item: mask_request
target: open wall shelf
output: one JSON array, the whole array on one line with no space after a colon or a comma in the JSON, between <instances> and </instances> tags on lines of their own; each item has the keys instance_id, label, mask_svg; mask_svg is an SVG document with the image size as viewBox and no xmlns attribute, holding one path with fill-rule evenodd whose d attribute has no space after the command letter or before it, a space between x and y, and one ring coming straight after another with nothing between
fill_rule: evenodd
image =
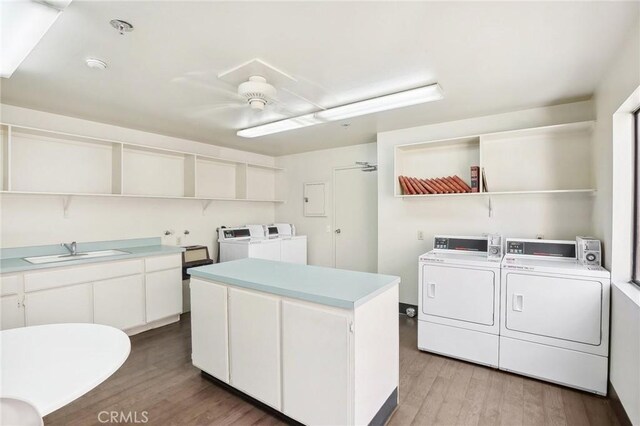
<instances>
[{"instance_id":1,"label":"open wall shelf","mask_svg":"<svg viewBox=\"0 0 640 426\"><path fill-rule=\"evenodd\" d=\"M56 195L68 197L77 195L200 200L208 202L217 201L283 202L275 199L275 175L283 170L277 167L232 160L205 155L82 136L59 132L0 123L0 161L2 184L0 188L3 194Z\"/></svg>"},{"instance_id":2,"label":"open wall shelf","mask_svg":"<svg viewBox=\"0 0 640 426\"><path fill-rule=\"evenodd\" d=\"M592 142L593 122L589 121L469 136L451 139L430 141L396 146L394 156L394 197L422 199L446 197L464 197L504 195L551 194L595 194L592 169ZM480 193L434 194L421 194L413 195L403 194L398 179L399 175L429 179L457 175L470 185L470 166L479 166L485 172L487 180L486 188L480 178Z\"/></svg>"}]
</instances>

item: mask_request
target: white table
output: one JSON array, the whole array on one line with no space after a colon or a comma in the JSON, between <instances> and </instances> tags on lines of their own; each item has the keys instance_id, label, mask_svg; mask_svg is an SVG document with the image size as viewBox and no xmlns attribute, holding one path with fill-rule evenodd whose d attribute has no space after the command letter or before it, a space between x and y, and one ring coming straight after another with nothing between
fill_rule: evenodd
<instances>
[{"instance_id":1,"label":"white table","mask_svg":"<svg viewBox=\"0 0 640 426\"><path fill-rule=\"evenodd\" d=\"M53 324L4 330L0 332L0 396L20 399L30 402L44 416L62 407L83 395L104 381L124 363L130 352L130 341L127 335L121 331L112 327L95 324Z\"/></svg>"}]
</instances>

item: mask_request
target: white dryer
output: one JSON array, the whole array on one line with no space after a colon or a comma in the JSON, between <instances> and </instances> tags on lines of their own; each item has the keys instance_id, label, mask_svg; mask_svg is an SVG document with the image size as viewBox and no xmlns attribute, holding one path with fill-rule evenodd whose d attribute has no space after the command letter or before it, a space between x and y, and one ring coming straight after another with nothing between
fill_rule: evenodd
<instances>
[{"instance_id":1,"label":"white dryer","mask_svg":"<svg viewBox=\"0 0 640 426\"><path fill-rule=\"evenodd\" d=\"M279 261L281 260L280 243L280 239L270 239L265 237L263 225L252 225L248 226L235 228L220 228L218 237L220 254L220 262L223 262L245 258L256 258Z\"/></svg>"},{"instance_id":2,"label":"white dryer","mask_svg":"<svg viewBox=\"0 0 640 426\"><path fill-rule=\"evenodd\" d=\"M494 367L498 366L499 341L500 257L489 259L487 255L488 245L488 237L435 236L434 241L434 249L419 257L419 302L418 325L418 349L441 354Z\"/></svg>"},{"instance_id":3,"label":"white dryer","mask_svg":"<svg viewBox=\"0 0 640 426\"><path fill-rule=\"evenodd\" d=\"M307 236L303 235L297 235L294 224L282 223L276 223L267 227L270 236L276 235L281 241L281 260L284 262L303 264L307 265Z\"/></svg>"},{"instance_id":4,"label":"white dryer","mask_svg":"<svg viewBox=\"0 0 640 426\"><path fill-rule=\"evenodd\" d=\"M609 328L610 273L599 265L584 265L576 260L576 241L506 239L506 254L502 262L502 277L501 281L502 307L500 330L500 369L510 371L580 389L606 395L607 387Z\"/></svg>"}]
</instances>

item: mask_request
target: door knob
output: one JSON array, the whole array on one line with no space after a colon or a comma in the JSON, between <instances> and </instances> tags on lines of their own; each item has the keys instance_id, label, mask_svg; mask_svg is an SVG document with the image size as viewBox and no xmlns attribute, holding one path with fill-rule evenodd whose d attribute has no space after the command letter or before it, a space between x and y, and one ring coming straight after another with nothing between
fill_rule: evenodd
<instances>
[{"instance_id":1,"label":"door knob","mask_svg":"<svg viewBox=\"0 0 640 426\"><path fill-rule=\"evenodd\" d=\"M337 228L339 229L337 229L334 231L336 234L340 234L341 233L341 229Z\"/></svg>"}]
</instances>

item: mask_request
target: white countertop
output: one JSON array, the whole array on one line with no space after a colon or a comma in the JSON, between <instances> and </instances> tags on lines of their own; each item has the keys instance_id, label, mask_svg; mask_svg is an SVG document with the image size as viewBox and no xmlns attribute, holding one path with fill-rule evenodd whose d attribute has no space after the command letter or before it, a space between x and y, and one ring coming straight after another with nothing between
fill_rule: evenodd
<instances>
[{"instance_id":1,"label":"white countertop","mask_svg":"<svg viewBox=\"0 0 640 426\"><path fill-rule=\"evenodd\" d=\"M353 309L400 282L400 278L396 276L360 272L250 258L192 268L187 271L193 277L200 278L251 289L340 308Z\"/></svg>"},{"instance_id":2,"label":"white countertop","mask_svg":"<svg viewBox=\"0 0 640 426\"><path fill-rule=\"evenodd\" d=\"M112 327L95 324L53 324L4 330L0 332L0 396L28 401L44 416L62 407L83 395L104 381L122 366L130 352L130 340L125 333Z\"/></svg>"}]
</instances>

